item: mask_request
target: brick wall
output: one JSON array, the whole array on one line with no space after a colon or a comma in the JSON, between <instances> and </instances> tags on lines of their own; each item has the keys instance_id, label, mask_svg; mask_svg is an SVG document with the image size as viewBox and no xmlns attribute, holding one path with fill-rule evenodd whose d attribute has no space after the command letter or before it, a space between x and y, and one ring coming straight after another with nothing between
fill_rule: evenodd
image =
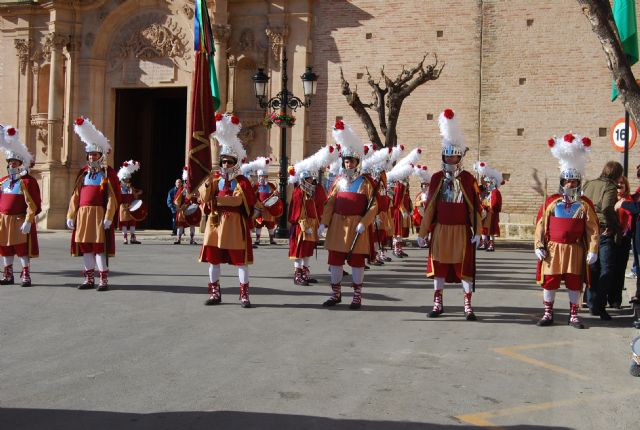
<instances>
[{"instance_id":1,"label":"brick wall","mask_svg":"<svg viewBox=\"0 0 640 430\"><path fill-rule=\"evenodd\" d=\"M611 124L625 113L620 102L610 103L610 77L602 48L575 0L488 0L430 1L327 0L314 3L313 41L312 62L320 78L317 97L312 108L311 142L318 146L330 139L330 130L336 116L341 115L366 139L364 129L340 92L340 66L353 89L357 85L362 100L369 101L370 93L366 80L366 65L375 77L383 65L388 76L396 76L402 65L413 66L426 53L437 53L438 60L447 63L439 80L421 86L405 102L399 123L399 142L411 147L420 146L426 150L422 160L434 171L440 167L440 139L437 124L438 112L447 107L453 108L461 121L467 144L471 149L466 158L467 168L478 156L503 172L511 173L511 181L502 188L505 212L511 214L514 220L529 220L541 199L533 190L532 172L537 169L542 179L547 175L550 193L557 188L558 168L545 143L550 136L571 131L591 137L593 141L592 161L587 172L588 177L596 177L607 159L620 160L620 155L612 150L608 135ZM640 162L635 147L630 158L631 169ZM606 129L606 137L598 137L600 128ZM433 114L433 120L426 120L429 113ZM357 73L365 73L360 80Z\"/></svg>"}]
</instances>

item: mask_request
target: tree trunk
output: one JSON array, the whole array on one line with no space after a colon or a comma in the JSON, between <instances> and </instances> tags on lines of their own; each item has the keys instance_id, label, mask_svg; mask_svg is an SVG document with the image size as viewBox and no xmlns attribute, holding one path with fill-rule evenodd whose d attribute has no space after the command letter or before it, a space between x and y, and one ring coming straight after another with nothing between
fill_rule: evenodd
<instances>
[{"instance_id":1,"label":"tree trunk","mask_svg":"<svg viewBox=\"0 0 640 430\"><path fill-rule=\"evenodd\" d=\"M612 77L618 88L620 99L625 107L637 125L640 118L640 88L634 76L627 58L624 52L620 41L609 0L577 0L581 6L583 12L590 22L593 30L600 42L606 55L608 67L612 73Z\"/></svg>"}]
</instances>

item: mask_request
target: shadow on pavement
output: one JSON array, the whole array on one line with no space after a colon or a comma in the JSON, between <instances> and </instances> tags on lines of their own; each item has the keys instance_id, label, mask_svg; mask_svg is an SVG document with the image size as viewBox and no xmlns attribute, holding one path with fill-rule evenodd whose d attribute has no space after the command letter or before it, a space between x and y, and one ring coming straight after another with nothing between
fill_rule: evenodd
<instances>
[{"instance_id":1,"label":"shadow on pavement","mask_svg":"<svg viewBox=\"0 0 640 430\"><path fill-rule=\"evenodd\" d=\"M109 430L116 429L149 430L172 430L179 429L202 430L218 429L239 430L255 429L266 430L313 430L317 429L348 430L360 429L373 430L456 430L475 427L462 425L352 419L337 419L312 416L234 411L210 411L165 412L145 414L102 411L0 408L0 428L27 430L38 429L61 430ZM499 427L510 430L570 430L566 427L548 426L516 425Z\"/></svg>"}]
</instances>

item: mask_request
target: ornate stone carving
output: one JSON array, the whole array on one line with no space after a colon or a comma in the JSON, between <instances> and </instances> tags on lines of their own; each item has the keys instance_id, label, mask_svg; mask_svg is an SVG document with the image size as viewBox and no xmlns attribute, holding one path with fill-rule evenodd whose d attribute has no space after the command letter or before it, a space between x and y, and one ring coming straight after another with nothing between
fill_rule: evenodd
<instances>
[{"instance_id":1,"label":"ornate stone carving","mask_svg":"<svg viewBox=\"0 0 640 430\"><path fill-rule=\"evenodd\" d=\"M112 43L110 52L107 58L111 58L111 69L115 68L125 60L133 58L148 60L162 58L170 58L176 65L186 68L191 55L188 49L189 41L179 25L170 18L159 14L150 14L138 17L122 30Z\"/></svg>"},{"instance_id":2,"label":"ornate stone carving","mask_svg":"<svg viewBox=\"0 0 640 430\"><path fill-rule=\"evenodd\" d=\"M36 128L36 139L39 144L42 153L46 155L48 147L48 129L47 114L35 114L31 116L30 125Z\"/></svg>"},{"instance_id":3,"label":"ornate stone carving","mask_svg":"<svg viewBox=\"0 0 640 430\"><path fill-rule=\"evenodd\" d=\"M27 65L31 54L31 49L33 44L31 39L14 39L14 45L16 49L19 60L19 65L21 74L25 74Z\"/></svg>"},{"instance_id":4,"label":"ornate stone carving","mask_svg":"<svg viewBox=\"0 0 640 430\"><path fill-rule=\"evenodd\" d=\"M49 56L52 49L61 50L65 47L67 47L70 42L71 44L71 36L58 33L49 33L45 36L44 43L44 51L49 52Z\"/></svg>"},{"instance_id":5,"label":"ornate stone carving","mask_svg":"<svg viewBox=\"0 0 640 430\"><path fill-rule=\"evenodd\" d=\"M276 61L280 61L281 54L282 48L286 45L289 31L288 26L280 26L268 27L266 30L266 34L270 41L273 54Z\"/></svg>"},{"instance_id":6,"label":"ornate stone carving","mask_svg":"<svg viewBox=\"0 0 640 430\"><path fill-rule=\"evenodd\" d=\"M230 67L236 67L238 60L236 56L232 54L228 54L227 59L227 65Z\"/></svg>"},{"instance_id":7,"label":"ornate stone carving","mask_svg":"<svg viewBox=\"0 0 640 430\"><path fill-rule=\"evenodd\" d=\"M251 50L255 47L255 37L254 33L252 29L247 28L242 30L239 40L238 45L239 49L243 52Z\"/></svg>"},{"instance_id":8,"label":"ornate stone carving","mask_svg":"<svg viewBox=\"0 0 640 430\"><path fill-rule=\"evenodd\" d=\"M180 10L186 15L188 19L193 19L195 13L193 5L189 4L190 3L185 3Z\"/></svg>"},{"instance_id":9,"label":"ornate stone carving","mask_svg":"<svg viewBox=\"0 0 640 430\"><path fill-rule=\"evenodd\" d=\"M255 136L255 132L252 127L244 126L243 127L238 134L238 137L243 144L243 145L247 146L249 144L254 140Z\"/></svg>"},{"instance_id":10,"label":"ornate stone carving","mask_svg":"<svg viewBox=\"0 0 640 430\"><path fill-rule=\"evenodd\" d=\"M213 24L212 29L214 41L225 44L228 42L231 32L231 26L226 24Z\"/></svg>"}]
</instances>

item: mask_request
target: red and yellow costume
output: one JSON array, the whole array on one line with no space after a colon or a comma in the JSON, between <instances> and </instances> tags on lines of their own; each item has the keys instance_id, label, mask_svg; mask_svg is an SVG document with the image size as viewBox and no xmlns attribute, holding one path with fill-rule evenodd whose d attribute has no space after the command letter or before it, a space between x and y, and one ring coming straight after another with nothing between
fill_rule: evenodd
<instances>
[{"instance_id":1,"label":"red and yellow costume","mask_svg":"<svg viewBox=\"0 0 640 430\"><path fill-rule=\"evenodd\" d=\"M132 202L140 196L141 191L134 188L122 182L121 183L121 203L119 209L118 226L119 228L126 227L131 227L135 228L137 226L137 222L131 215L129 208Z\"/></svg>"},{"instance_id":2,"label":"red and yellow costume","mask_svg":"<svg viewBox=\"0 0 640 430\"><path fill-rule=\"evenodd\" d=\"M542 261L538 261L536 276L536 280L544 289L555 290L559 288L563 278L568 289L581 291L583 282L587 282L586 258L587 252L597 253L599 236L599 222L591 201L582 195L578 201L571 203L565 203L561 194L554 194L545 201L544 208L540 208L536 221L535 242L536 249L545 248L548 256Z\"/></svg>"},{"instance_id":3,"label":"red and yellow costume","mask_svg":"<svg viewBox=\"0 0 640 430\"><path fill-rule=\"evenodd\" d=\"M31 175L27 174L14 180L7 176L0 179L0 256L26 256L34 258L39 257L39 250L35 218L41 211L41 198L40 191L37 181ZM20 226L26 221L32 224L29 234L23 234Z\"/></svg>"},{"instance_id":4,"label":"red and yellow costume","mask_svg":"<svg viewBox=\"0 0 640 430\"><path fill-rule=\"evenodd\" d=\"M401 182L397 182L394 188L394 195L392 207L393 227L393 234L394 238L407 238L409 235L410 224L411 202L409 194L409 187Z\"/></svg>"},{"instance_id":5,"label":"red and yellow costume","mask_svg":"<svg viewBox=\"0 0 640 430\"><path fill-rule=\"evenodd\" d=\"M482 204L486 214L482 224L482 234L488 236L500 236L500 228L499 224L500 220L499 216L502 208L502 197L500 191L496 188L495 188L487 194L483 196Z\"/></svg>"},{"instance_id":6,"label":"red and yellow costume","mask_svg":"<svg viewBox=\"0 0 640 430\"><path fill-rule=\"evenodd\" d=\"M327 200L327 195L323 188L320 184L316 184L314 193L311 198L304 192L300 186L296 186L293 191L289 208L288 220L291 225L291 230L289 244L289 259L299 259L312 256L315 250L318 239L317 232L324 209L324 205Z\"/></svg>"},{"instance_id":7,"label":"red and yellow costume","mask_svg":"<svg viewBox=\"0 0 640 430\"><path fill-rule=\"evenodd\" d=\"M478 228L481 224L481 203L479 199L479 189L475 178L469 172L462 170L454 181L446 181L443 171L435 172L430 183L425 213L420 227L419 236L424 237L432 230L431 243L427 265L427 276L431 278L435 277L444 278L445 282L456 283L462 280L472 280L474 275L474 250L471 242L473 223Z\"/></svg>"},{"instance_id":8,"label":"red and yellow costume","mask_svg":"<svg viewBox=\"0 0 640 430\"><path fill-rule=\"evenodd\" d=\"M249 180L241 174L230 181L217 177L205 182L199 190L205 213L210 212L206 227L199 261L217 265L224 263L240 266L253 264L253 253L250 234L250 221L255 205L255 197Z\"/></svg>"},{"instance_id":9,"label":"red and yellow costume","mask_svg":"<svg viewBox=\"0 0 640 430\"><path fill-rule=\"evenodd\" d=\"M119 206L121 197L119 183L115 170L109 166L94 173L85 165L80 171L76 178L74 189L69 204L67 219L74 220L75 228L72 233L71 244L71 256L81 256L85 253L91 253L100 254L105 252L105 242L107 246L106 251L110 257L115 255L115 240L114 227L113 223L107 231L102 225L105 220L113 221L116 211ZM108 235L108 241L104 235Z\"/></svg>"}]
</instances>

